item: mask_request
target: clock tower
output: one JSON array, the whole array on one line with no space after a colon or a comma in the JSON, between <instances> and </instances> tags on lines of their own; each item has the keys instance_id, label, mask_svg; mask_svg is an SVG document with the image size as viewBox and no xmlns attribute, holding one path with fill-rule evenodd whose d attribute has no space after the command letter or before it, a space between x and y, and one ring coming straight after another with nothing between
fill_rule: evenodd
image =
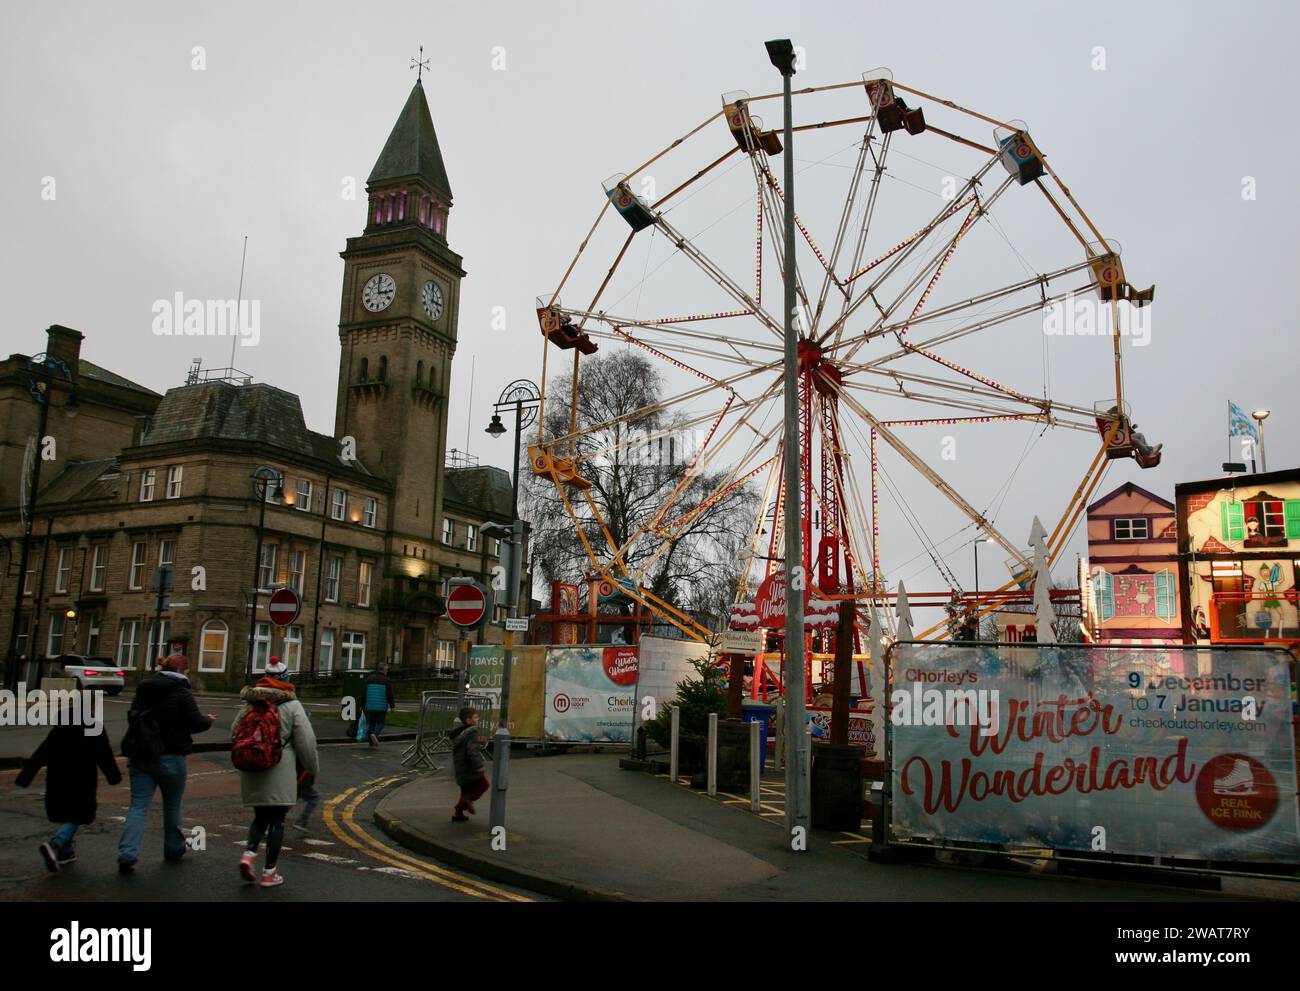
<instances>
[{"instance_id":1,"label":"clock tower","mask_svg":"<svg viewBox=\"0 0 1300 991\"><path fill-rule=\"evenodd\" d=\"M391 532L390 554L400 554L403 542L435 545L441 510L446 439L446 416L452 361L456 346L462 258L448 247L447 230L452 195L422 84L417 80L367 180L368 203L365 232L347 240L339 328L341 354L336 407L335 437L355 439L355 456L367 470L392 482L395 491L389 516L378 524Z\"/></svg>"}]
</instances>

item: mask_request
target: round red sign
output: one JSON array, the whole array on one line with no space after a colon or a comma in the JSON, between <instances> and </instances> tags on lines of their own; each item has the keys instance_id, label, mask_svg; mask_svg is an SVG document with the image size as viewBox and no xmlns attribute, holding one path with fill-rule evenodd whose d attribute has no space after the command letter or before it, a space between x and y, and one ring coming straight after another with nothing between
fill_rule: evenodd
<instances>
[{"instance_id":1,"label":"round red sign","mask_svg":"<svg viewBox=\"0 0 1300 991\"><path fill-rule=\"evenodd\" d=\"M453 587L447 597L447 616L456 625L467 628L479 625L486 616L488 609L487 595L479 586L472 584L464 584Z\"/></svg>"},{"instance_id":2,"label":"round red sign","mask_svg":"<svg viewBox=\"0 0 1300 991\"><path fill-rule=\"evenodd\" d=\"M268 615L273 623L281 627L286 627L294 623L300 613L300 601L296 592L291 588L286 587L278 589L272 593L268 605Z\"/></svg>"}]
</instances>

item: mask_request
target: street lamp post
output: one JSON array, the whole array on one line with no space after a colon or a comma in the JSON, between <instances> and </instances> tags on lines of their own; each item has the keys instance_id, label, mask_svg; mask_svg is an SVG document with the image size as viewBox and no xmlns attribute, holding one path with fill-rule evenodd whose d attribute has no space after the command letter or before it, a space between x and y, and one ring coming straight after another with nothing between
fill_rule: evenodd
<instances>
[{"instance_id":1,"label":"street lamp post","mask_svg":"<svg viewBox=\"0 0 1300 991\"><path fill-rule=\"evenodd\" d=\"M1256 421L1258 425L1261 472L1267 472L1267 465L1264 444L1264 420L1270 416L1271 412L1269 409L1257 409L1252 411L1252 416Z\"/></svg>"},{"instance_id":2,"label":"street lamp post","mask_svg":"<svg viewBox=\"0 0 1300 991\"><path fill-rule=\"evenodd\" d=\"M494 413L486 432L495 439L507 431L501 420L501 411L513 408L515 419L514 450L512 464L512 503L509 536L505 543L510 551L509 569L507 577L507 606L510 619L517 618L520 579L523 551L523 525L518 512L519 486L519 461L522 431L537 418L540 405L540 389L529 380L516 380L505 388L494 405ZM505 827L510 741L508 722L514 631L507 628L504 635L503 671L499 707L498 728L494 737L490 821L491 828ZM483 526L480 533L486 540L488 535L503 532L496 527Z\"/></svg>"},{"instance_id":3,"label":"street lamp post","mask_svg":"<svg viewBox=\"0 0 1300 991\"><path fill-rule=\"evenodd\" d=\"M28 389L41 409L29 486L26 492L20 491L20 505L25 506L19 568L15 588L14 608L6 657L5 686L11 690L17 689L19 660L17 654L17 643L21 621L27 569L44 453L42 448L46 434L55 373L59 373L71 389L66 405L73 408L78 405L76 379L71 367L55 354L43 353L27 359ZM29 655L38 632L32 628L27 647Z\"/></svg>"},{"instance_id":4,"label":"street lamp post","mask_svg":"<svg viewBox=\"0 0 1300 991\"><path fill-rule=\"evenodd\" d=\"M786 820L788 841L792 850L805 851L810 824L809 738L805 716L804 598L808 577L804 572L802 543L799 440L797 332L795 327L796 275L794 181L791 80L795 72L795 53L789 38L766 42L769 58L783 77L784 139L784 413L784 460L786 617L784 641L787 687L789 758L786 764L787 809Z\"/></svg>"},{"instance_id":5,"label":"street lamp post","mask_svg":"<svg viewBox=\"0 0 1300 991\"><path fill-rule=\"evenodd\" d=\"M281 473L267 465L261 465L252 473L253 490L259 501L260 507L256 546L253 566L252 591L253 595L249 618L249 625L245 677L246 682L252 682L255 636L257 622L256 615L259 599L261 558L263 546L265 515L268 491L273 482L275 486L274 497L278 500L284 498Z\"/></svg>"}]
</instances>

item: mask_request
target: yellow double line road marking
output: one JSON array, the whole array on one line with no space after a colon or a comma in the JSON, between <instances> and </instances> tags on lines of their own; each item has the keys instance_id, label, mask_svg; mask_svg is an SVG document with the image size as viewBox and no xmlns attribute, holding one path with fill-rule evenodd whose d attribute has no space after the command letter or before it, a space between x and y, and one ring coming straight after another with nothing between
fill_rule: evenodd
<instances>
[{"instance_id":1,"label":"yellow double line road marking","mask_svg":"<svg viewBox=\"0 0 1300 991\"><path fill-rule=\"evenodd\" d=\"M429 863L387 845L370 834L355 821L355 814L363 802L375 792L403 779L405 774L365 782L360 786L349 788L326 802L323 809L323 821L334 836L359 853L449 889L478 898L495 901L530 902L530 898L512 893Z\"/></svg>"}]
</instances>

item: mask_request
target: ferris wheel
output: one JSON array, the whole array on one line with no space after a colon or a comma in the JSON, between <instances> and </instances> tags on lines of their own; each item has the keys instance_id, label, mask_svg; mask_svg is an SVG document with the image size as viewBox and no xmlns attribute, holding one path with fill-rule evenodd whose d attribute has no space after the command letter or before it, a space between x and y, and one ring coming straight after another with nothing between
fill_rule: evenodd
<instances>
[{"instance_id":1,"label":"ferris wheel","mask_svg":"<svg viewBox=\"0 0 1300 991\"><path fill-rule=\"evenodd\" d=\"M565 507L583 537L592 571L694 638L710 635L692 616L648 590L645 575L701 513L743 487L758 493L757 510L742 551L737 602L746 602L781 563L784 459L799 460L804 566L823 598L881 597L896 580L881 557L882 529L892 525L881 499L883 464L915 481L1006 553L1011 576L1001 590L1023 587L1030 560L1022 543L998 530L986 495L967 493L943 471L944 461L916 440L928 428L989 432L1024 423L1036 439L1061 432L1094 439L1080 446L1082 479L1046 538L1050 560L1059 555L1111 459L1131 457L1149 468L1161 457L1131 423L1122 366L1124 326L1155 294L1128 284L1116 242L1104 238L1022 123L985 115L899 82L882 68L849 82L796 90L793 115L799 185L796 244L783 244L784 191L773 164L783 154L781 129L767 127L756 111L782 94L724 93L721 109L632 170L606 179L600 210L557 286L536 301L542 338L541 404L567 403L572 415L565 429L542 416L530 454L532 473L553 484ZM615 537L605 525L586 470L594 460L690 430L694 441L675 448L688 465L682 479L709 471L710 491L687 494L686 482L668 487L630 530ZM584 365L612 344L638 349L661 369L665 396L602 422L579 422L576 401ZM793 255L797 278L799 450L783 448L781 278ZM1050 317L1082 304L1108 324L1070 353L1068 381L1036 381ZM982 470L992 482L1015 468L1018 442Z\"/></svg>"}]
</instances>

